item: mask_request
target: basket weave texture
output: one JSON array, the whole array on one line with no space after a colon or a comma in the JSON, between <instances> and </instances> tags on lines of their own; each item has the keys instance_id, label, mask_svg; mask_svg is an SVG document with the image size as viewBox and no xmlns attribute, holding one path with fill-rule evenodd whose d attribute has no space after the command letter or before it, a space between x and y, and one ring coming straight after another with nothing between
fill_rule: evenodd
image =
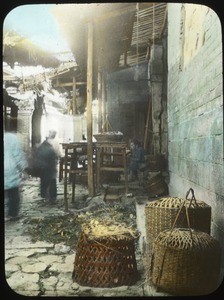
<instances>
[{"instance_id":1,"label":"basket weave texture","mask_svg":"<svg viewBox=\"0 0 224 300\"><path fill-rule=\"evenodd\" d=\"M178 212L183 204L184 202L184 205L180 212L179 217L176 222L175 227L183 228L187 228L188 226L186 215L186 208L187 206L190 223L190 227L194 229L202 231L210 234L211 220L211 207L202 201L198 200L190 204L190 200L177 197L163 197L159 199L147 203L145 207L146 223L146 234L147 242L152 245L153 242L160 232L171 229L173 225Z\"/></svg>"},{"instance_id":2,"label":"basket weave texture","mask_svg":"<svg viewBox=\"0 0 224 300\"><path fill-rule=\"evenodd\" d=\"M168 230L161 232L155 240L153 244L151 267L151 274L152 282L157 288L157 290L162 290L172 294L181 296L198 295L206 295L215 291L218 287L220 273L221 253L221 248L218 241L206 233L199 231L175 228L172 232Z\"/></svg>"},{"instance_id":3,"label":"basket weave texture","mask_svg":"<svg viewBox=\"0 0 224 300\"><path fill-rule=\"evenodd\" d=\"M135 255L135 243L136 237L126 232L126 235L113 234L102 236L94 236L91 231L87 231L83 228L80 234L78 242L74 265L73 280L83 286L100 287L114 287L124 285L132 285L137 281L139 277L137 269L137 265Z\"/></svg>"}]
</instances>

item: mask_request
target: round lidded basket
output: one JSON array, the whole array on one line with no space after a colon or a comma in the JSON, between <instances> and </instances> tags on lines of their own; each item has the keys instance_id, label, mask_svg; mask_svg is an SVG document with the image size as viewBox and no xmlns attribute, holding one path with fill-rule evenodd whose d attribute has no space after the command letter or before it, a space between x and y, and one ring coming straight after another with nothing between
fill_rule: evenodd
<instances>
[{"instance_id":1,"label":"round lidded basket","mask_svg":"<svg viewBox=\"0 0 224 300\"><path fill-rule=\"evenodd\" d=\"M163 197L151 202L147 203L145 207L146 223L146 234L147 242L152 245L153 242L160 232L171 229L179 211L179 218L176 220L175 227L184 228L188 227L187 219L186 210L187 209L189 217L190 227L193 229L199 230L210 234L211 222L211 207L204 202L195 199L193 190L191 188L187 194L187 196L190 190L191 190L193 195L192 200L175 197Z\"/></svg>"},{"instance_id":2,"label":"round lidded basket","mask_svg":"<svg viewBox=\"0 0 224 300\"><path fill-rule=\"evenodd\" d=\"M220 276L221 252L221 248L219 242L207 233L187 228L175 228L172 230L166 230L160 233L154 241L153 246L151 265L151 276L152 282L157 289L173 294L181 296L198 295L206 295L212 293L218 288Z\"/></svg>"},{"instance_id":3,"label":"round lidded basket","mask_svg":"<svg viewBox=\"0 0 224 300\"><path fill-rule=\"evenodd\" d=\"M114 287L124 285L133 285L139 278L135 254L135 242L139 235L137 231L125 227L120 224L111 223L103 221L101 222L96 221L88 224L83 225L78 242L74 265L73 276L72 274L73 281L83 286L100 287Z\"/></svg>"}]
</instances>

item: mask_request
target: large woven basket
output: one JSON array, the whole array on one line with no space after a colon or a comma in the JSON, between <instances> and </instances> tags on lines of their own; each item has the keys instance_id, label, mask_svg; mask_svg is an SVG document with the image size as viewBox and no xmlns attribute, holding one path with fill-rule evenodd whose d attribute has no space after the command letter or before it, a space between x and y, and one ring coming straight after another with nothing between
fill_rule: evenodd
<instances>
[{"instance_id":1,"label":"large woven basket","mask_svg":"<svg viewBox=\"0 0 224 300\"><path fill-rule=\"evenodd\" d=\"M145 207L146 223L146 234L147 242L150 246L159 233L167 229L171 229L174 223L176 217L180 209L179 217L177 220L174 227L188 227L186 212L187 207L190 223L190 227L210 234L211 222L211 207L202 201L196 200L193 202L190 200L177 197L162 197L157 200L153 201L147 203Z\"/></svg>"},{"instance_id":2,"label":"large woven basket","mask_svg":"<svg viewBox=\"0 0 224 300\"><path fill-rule=\"evenodd\" d=\"M168 230L160 233L154 241L153 246L151 265L151 277L153 285L157 288L157 291L165 291L169 293L181 296L198 295L206 295L212 293L218 288L219 283L221 256L221 247L216 239L204 232L186 229L180 229L176 228L173 230Z\"/></svg>"},{"instance_id":3,"label":"large woven basket","mask_svg":"<svg viewBox=\"0 0 224 300\"><path fill-rule=\"evenodd\" d=\"M135 241L138 236L133 236L127 232L123 235L116 234L115 231L111 236L111 234L103 236L95 236L91 235L91 229L88 236L83 228L80 234L75 258L73 275L72 276L74 281L84 286L99 287L113 287L125 285L132 285L137 281L139 277L137 269L137 265L135 255Z\"/></svg>"}]
</instances>

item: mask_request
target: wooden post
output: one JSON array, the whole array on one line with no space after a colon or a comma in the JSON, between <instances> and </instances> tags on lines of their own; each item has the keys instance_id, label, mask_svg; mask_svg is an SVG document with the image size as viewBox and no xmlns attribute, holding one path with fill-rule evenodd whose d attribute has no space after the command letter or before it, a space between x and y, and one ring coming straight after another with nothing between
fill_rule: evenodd
<instances>
[{"instance_id":1,"label":"wooden post","mask_svg":"<svg viewBox=\"0 0 224 300\"><path fill-rule=\"evenodd\" d=\"M125 51L124 54L124 66L127 66L127 51Z\"/></svg>"},{"instance_id":2,"label":"wooden post","mask_svg":"<svg viewBox=\"0 0 224 300\"><path fill-rule=\"evenodd\" d=\"M92 23L88 23L88 49L87 56L88 54L87 61L87 148L88 170L88 186L89 196L93 197L95 193L94 184L93 161L93 153L92 132L92 92L93 70L93 25Z\"/></svg>"},{"instance_id":3,"label":"wooden post","mask_svg":"<svg viewBox=\"0 0 224 300\"><path fill-rule=\"evenodd\" d=\"M69 149L65 148L65 159L64 157L65 161L64 159L65 170L64 185L64 198L65 210L67 213L68 209L68 205L67 192L67 188L68 172L68 150Z\"/></svg>"},{"instance_id":4,"label":"wooden post","mask_svg":"<svg viewBox=\"0 0 224 300\"><path fill-rule=\"evenodd\" d=\"M73 77L73 83L72 87L73 91L73 95L72 99L73 97L72 106L72 111L73 115L76 115L77 114L77 110L76 97L76 79L77 78Z\"/></svg>"},{"instance_id":5,"label":"wooden post","mask_svg":"<svg viewBox=\"0 0 224 300\"><path fill-rule=\"evenodd\" d=\"M104 76L103 78L103 90L102 105L103 113L102 111L103 123L103 129L102 127L103 132L107 131L107 108L106 104L107 100L106 85L106 81Z\"/></svg>"},{"instance_id":6,"label":"wooden post","mask_svg":"<svg viewBox=\"0 0 224 300\"><path fill-rule=\"evenodd\" d=\"M101 132L102 132L102 74L100 70L98 72L98 131Z\"/></svg>"},{"instance_id":7,"label":"wooden post","mask_svg":"<svg viewBox=\"0 0 224 300\"><path fill-rule=\"evenodd\" d=\"M148 146L148 141L150 126L151 119L150 119L152 112L152 101L150 97L149 98L148 106L147 117L145 129L144 144L144 149L147 150Z\"/></svg>"}]
</instances>

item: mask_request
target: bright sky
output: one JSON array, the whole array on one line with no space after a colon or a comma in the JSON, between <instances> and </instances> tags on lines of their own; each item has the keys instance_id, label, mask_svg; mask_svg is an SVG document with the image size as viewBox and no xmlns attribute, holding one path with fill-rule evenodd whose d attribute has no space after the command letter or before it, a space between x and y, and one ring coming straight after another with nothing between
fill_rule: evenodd
<instances>
[{"instance_id":1,"label":"bright sky","mask_svg":"<svg viewBox=\"0 0 224 300\"><path fill-rule=\"evenodd\" d=\"M45 50L57 53L57 52L70 51L68 46L61 33L59 25L50 12L50 10L55 4L32 4L30 5L23 5L16 7L8 13L4 21L3 28L9 30L13 30L23 36L29 38L33 42Z\"/></svg>"}]
</instances>

